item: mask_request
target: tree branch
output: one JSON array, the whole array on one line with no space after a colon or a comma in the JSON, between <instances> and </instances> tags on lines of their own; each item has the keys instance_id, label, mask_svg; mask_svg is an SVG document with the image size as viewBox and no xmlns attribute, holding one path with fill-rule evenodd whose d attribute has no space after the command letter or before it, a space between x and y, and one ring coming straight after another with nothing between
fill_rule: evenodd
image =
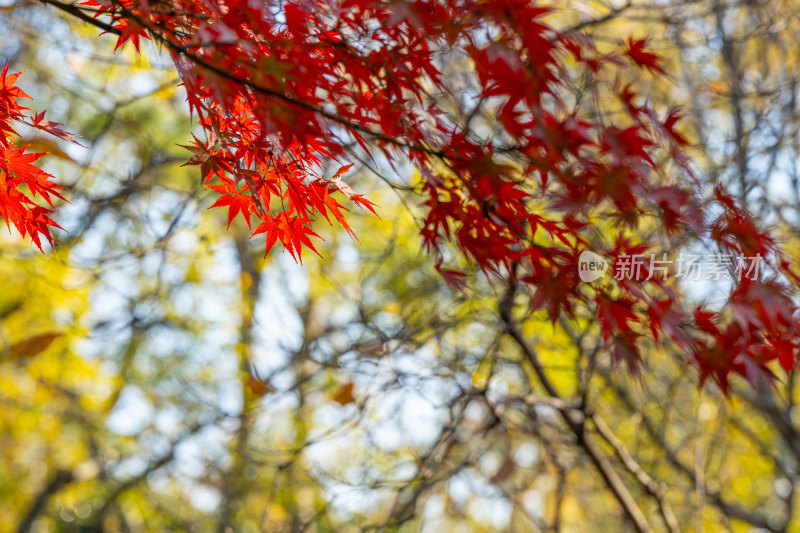
<instances>
[{"instance_id":1,"label":"tree branch","mask_svg":"<svg viewBox=\"0 0 800 533\"><path fill-rule=\"evenodd\" d=\"M630 473L634 475L640 484L656 501L659 507L661 515L668 529L672 533L680 533L680 527L676 517L671 507L661 492L657 482L647 473L630 453L622 442L600 416L596 415L589 416L601 437L612 446L622 463Z\"/></svg>"},{"instance_id":2,"label":"tree branch","mask_svg":"<svg viewBox=\"0 0 800 533\"><path fill-rule=\"evenodd\" d=\"M576 438L578 444L585 452L597 469L622 508L625 514L638 532L643 533L652 531L647 519L614 467L608 459L589 437L586 433L580 411L573 409L560 409L559 413ZM538 378L548 395L558 400L564 401L546 374L537 354L524 337L512 316L511 312L514 296L516 292L516 285L515 281L510 281L508 290L499 303L499 310L501 318L505 324L507 334L518 344L527 360L533 367Z\"/></svg>"},{"instance_id":3,"label":"tree branch","mask_svg":"<svg viewBox=\"0 0 800 533\"><path fill-rule=\"evenodd\" d=\"M197 65L223 78L249 88L258 93L279 99L286 103L311 112L330 120L352 131L356 131L378 140L412 151L429 155L440 158L444 158L446 154L443 150L406 142L340 116L332 112L274 89L240 78L230 73L228 69L217 66L191 52L185 47L164 36L159 29L126 8L119 6L119 11L124 17L135 21L148 30L151 36L157 41L165 45L176 53L188 59ZM110 33L121 35L121 31L108 24L90 16L74 4L65 4L55 0L40 0L44 3L51 5L63 11Z\"/></svg>"},{"instance_id":4,"label":"tree branch","mask_svg":"<svg viewBox=\"0 0 800 533\"><path fill-rule=\"evenodd\" d=\"M37 496L23 519L17 527L17 533L27 533L31 528L35 520L43 510L49 498L74 480L74 476L72 471L59 469L50 481Z\"/></svg>"}]
</instances>

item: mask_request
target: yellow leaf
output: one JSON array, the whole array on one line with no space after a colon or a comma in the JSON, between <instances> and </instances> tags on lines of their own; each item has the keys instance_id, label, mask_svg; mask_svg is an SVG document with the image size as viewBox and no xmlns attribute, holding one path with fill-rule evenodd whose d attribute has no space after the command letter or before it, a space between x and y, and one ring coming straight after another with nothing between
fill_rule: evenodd
<instances>
[{"instance_id":1,"label":"yellow leaf","mask_svg":"<svg viewBox=\"0 0 800 533\"><path fill-rule=\"evenodd\" d=\"M712 82L707 82L706 86L707 92L716 93L725 93L728 89L728 85L723 82Z\"/></svg>"},{"instance_id":2,"label":"yellow leaf","mask_svg":"<svg viewBox=\"0 0 800 533\"><path fill-rule=\"evenodd\" d=\"M74 162L74 160L70 155L60 148L59 144L55 140L44 137L31 137L20 141L21 145L27 145L32 152L43 153L66 160Z\"/></svg>"},{"instance_id":3,"label":"yellow leaf","mask_svg":"<svg viewBox=\"0 0 800 533\"><path fill-rule=\"evenodd\" d=\"M494 367L494 359L493 355L489 355L482 360L479 364L478 367L472 375L471 378L473 386L480 390L484 390L488 387L490 378L491 379Z\"/></svg>"}]
</instances>

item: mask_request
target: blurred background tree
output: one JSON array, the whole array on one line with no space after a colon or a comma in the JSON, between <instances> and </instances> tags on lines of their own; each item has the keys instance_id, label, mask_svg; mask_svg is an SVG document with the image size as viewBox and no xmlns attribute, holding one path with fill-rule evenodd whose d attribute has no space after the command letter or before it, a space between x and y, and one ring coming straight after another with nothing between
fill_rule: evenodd
<instances>
[{"instance_id":1,"label":"blurred background tree","mask_svg":"<svg viewBox=\"0 0 800 533\"><path fill-rule=\"evenodd\" d=\"M67 182L72 206L63 206L57 251L43 255L14 237L3 233L0 305L0 531L628 531L799 531L800 520L794 504L800 466L800 414L795 371L773 388L735 382L728 400L713 386L697 388L697 372L678 354L653 346L639 382L613 368L590 309L578 309L576 320L551 324L545 311L526 314L526 299L479 278L461 293L450 290L420 250L418 201L409 190L420 178L410 169L361 168L357 185L381 206L380 219L354 212L350 217L361 243L332 228L319 248L324 259L309 258L302 266L275 252L264 258L239 219L226 231L192 167L181 167L192 123L170 61L151 45L113 55L113 39L96 39L97 30L32 1L5 2L0 11L0 55L26 71L26 92L47 103L51 117L82 136L86 149L36 136L25 139L35 150L51 152L46 168ZM791 253L798 251L798 42L797 2L734 1L628 2L572 2L552 16L556 27L576 27L611 45L627 34L649 36L676 79L648 92L687 107L693 151L703 181L730 185L763 220L776 226ZM690 298L714 300L714 288L687 287Z\"/></svg>"}]
</instances>

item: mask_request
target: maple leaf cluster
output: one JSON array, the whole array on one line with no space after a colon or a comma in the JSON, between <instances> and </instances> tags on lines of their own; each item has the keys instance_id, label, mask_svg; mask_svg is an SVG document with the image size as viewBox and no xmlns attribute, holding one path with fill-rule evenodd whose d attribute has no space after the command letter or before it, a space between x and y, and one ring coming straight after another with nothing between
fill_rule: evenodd
<instances>
[{"instance_id":1,"label":"maple leaf cluster","mask_svg":"<svg viewBox=\"0 0 800 533\"><path fill-rule=\"evenodd\" d=\"M28 237L43 252L43 239L52 246L56 243L51 232L52 227L61 227L50 217L55 212L54 199L65 200L60 191L64 189L50 179L54 177L33 164L46 154L26 152L27 146L17 147L11 140L18 135L13 127L14 123L33 127L66 140L74 141L73 136L59 128L60 124L45 119L45 112L30 115L30 110L19 103L19 99L30 99L29 95L15 85L21 73L9 74L7 62L0 74L0 213L10 231L12 225L22 237ZM46 205L39 204L35 201L38 196Z\"/></svg>"},{"instance_id":2,"label":"maple leaf cluster","mask_svg":"<svg viewBox=\"0 0 800 533\"><path fill-rule=\"evenodd\" d=\"M193 140L189 164L199 165L205 186L221 195L213 206L228 208L228 222L241 215L254 235L264 235L267 251L278 242L299 261L304 248L314 250L314 221L332 218L351 232L335 194L371 211L375 205L342 182L345 165L330 179L323 171L331 162L344 159L351 144L382 155L390 162L409 161L421 171L425 211L421 237L444 279L456 288L466 284L467 274L445 263L444 248L453 245L476 267L491 276L510 272L529 292L531 309L544 308L552 320L573 316L580 303L596 310L599 329L613 356L636 370L645 341L670 339L699 366L702 381L712 376L726 391L731 371L752 380L769 373L768 364L777 358L786 369L794 367L798 352L797 310L790 296L796 282L774 241L723 190L706 197L685 156L688 139L678 131L680 109L657 113L630 85L620 86L620 72L629 69L666 77L664 62L644 40L629 39L610 52L600 52L585 35L559 31L544 21L549 10L529 0L415 0L395 3L370 0L300 0L255 2L243 0L91 0L84 3L118 35L117 48L130 41L137 49L145 38L170 52L205 136ZM582 285L576 272L580 253L588 248L613 260L622 254L664 248L663 243L683 243L686 236L706 239L711 246L761 257L769 267L759 279L734 283L724 312L703 308L685 309L671 284L654 276ZM447 60L462 61L477 84L475 110L490 109L496 118L491 139L479 136L470 123L437 95L464 94L440 68ZM620 111L612 122L595 112L611 104L582 96L574 83L576 71L588 75L594 87L589 94L614 94ZM630 235L655 220L663 230L658 238L634 243ZM723 212L709 223L706 212Z\"/></svg>"}]
</instances>

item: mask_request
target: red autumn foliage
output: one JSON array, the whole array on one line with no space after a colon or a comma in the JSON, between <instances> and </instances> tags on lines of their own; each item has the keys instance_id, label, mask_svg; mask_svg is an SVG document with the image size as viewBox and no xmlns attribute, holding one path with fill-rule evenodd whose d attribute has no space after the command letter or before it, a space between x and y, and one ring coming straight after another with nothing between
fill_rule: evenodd
<instances>
[{"instance_id":1,"label":"red autumn foliage","mask_svg":"<svg viewBox=\"0 0 800 533\"><path fill-rule=\"evenodd\" d=\"M16 135L13 124L25 125L33 127L67 140L72 140L72 136L59 128L60 124L44 120L44 112L31 116L29 109L20 105L19 100L31 98L15 85L21 73L9 74L7 63L0 74L0 214L9 228L13 225L23 237L28 236L42 252L42 238L52 245L56 243L51 233L51 227L61 227L50 217L54 212L54 198L65 200L60 191L64 189L51 180L53 176L39 169L34 163L45 154L28 152L26 146L18 147L12 143L12 136ZM38 195L47 205L37 204L35 200Z\"/></svg>"},{"instance_id":2,"label":"red autumn foliage","mask_svg":"<svg viewBox=\"0 0 800 533\"><path fill-rule=\"evenodd\" d=\"M267 252L278 242L299 261L305 248L314 251L315 225L321 218L339 223L351 234L340 199L372 211L375 206L341 179L349 164L327 178L324 170L333 161L347 162L350 145L393 162L409 162L421 171L425 211L421 240L447 283L462 290L468 275L444 263L443 248L452 245L487 276L513 272L518 282L529 288L531 309L545 308L552 321L573 316L580 302L596 310L600 333L614 356L636 370L644 343L671 341L699 366L701 382L711 376L726 391L731 371L750 379L771 374L767 364L776 359L789 370L798 358L797 312L791 297L794 280L774 241L724 190L706 198L694 177L684 150L690 142L679 130L680 109L670 108L663 117L638 97L632 85L618 87L620 71L640 69L655 76L666 76L663 59L648 49L648 40L630 38L613 53L600 53L585 36L556 30L545 21L549 11L530 0L415 0L404 2L305 0L254 2L238 0L91 0L84 3L104 28L117 34L116 49L129 42L138 50L145 38L170 52L183 82L189 105L206 134L187 147L193 154L187 164L198 165L205 186L221 195L212 206L228 208L228 225L239 215L265 240ZM758 279L734 283L725 312L683 309L673 287L659 276L642 275L590 285L579 282L576 266L581 252L590 248L617 263L622 254L661 250L664 239L631 243L630 229L659 219L666 241L684 235L705 239L722 252L758 256L766 265ZM38 243L40 233L50 240L48 212L18 191L22 182L49 202L57 187L30 164L34 160L5 141L3 216ZM454 115L442 95L456 94L442 66L445 60L462 63L478 84L470 104L490 108L497 118L491 138L478 135L469 118ZM612 125L583 110L570 81L578 72L589 73L597 87L618 96L621 116ZM0 128L21 117L16 101L25 94L3 89ZM655 161L671 160L671 176ZM722 212L708 224L705 212Z\"/></svg>"}]
</instances>

